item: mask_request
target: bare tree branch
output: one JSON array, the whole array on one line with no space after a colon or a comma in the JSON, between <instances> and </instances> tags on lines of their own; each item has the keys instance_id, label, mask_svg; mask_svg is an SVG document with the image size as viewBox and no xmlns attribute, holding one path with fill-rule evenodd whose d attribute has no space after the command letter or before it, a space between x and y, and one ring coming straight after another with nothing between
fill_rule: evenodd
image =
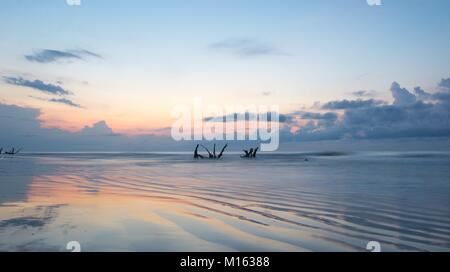
<instances>
[{"instance_id":1,"label":"bare tree branch","mask_svg":"<svg viewBox=\"0 0 450 272\"><path fill-rule=\"evenodd\" d=\"M218 154L218 158L221 158L222 157L224 152L228 145L227 143L222 149L219 155Z\"/></svg>"}]
</instances>

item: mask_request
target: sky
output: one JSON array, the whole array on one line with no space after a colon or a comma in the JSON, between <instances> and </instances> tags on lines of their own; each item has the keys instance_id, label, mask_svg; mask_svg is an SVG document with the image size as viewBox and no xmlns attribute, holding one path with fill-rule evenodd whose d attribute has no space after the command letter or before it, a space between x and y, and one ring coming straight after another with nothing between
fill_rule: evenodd
<instances>
[{"instance_id":1,"label":"sky","mask_svg":"<svg viewBox=\"0 0 450 272\"><path fill-rule=\"evenodd\" d=\"M146 143L151 138L166 137L172 122L171 112L176 105L192 105L194 97L202 96L205 103L279 105L284 118L282 125L282 140L286 142L361 139L386 139L410 137L431 138L450 136L448 95L450 72L450 2L446 0L382 0L381 6L369 6L366 0L266 0L226 1L198 0L182 1L114 0L81 0L81 6L70 6L63 0L2 0L0 11L0 120L2 127L14 126L8 137L3 131L0 140L9 144L20 135L32 147L31 135L56 138L63 147L68 138L82 138L89 129L98 130L101 135L115 135L127 143L137 139ZM19 126L27 118L34 124ZM80 140L79 147L93 145ZM15 120L24 114L26 118Z\"/></svg>"}]
</instances>

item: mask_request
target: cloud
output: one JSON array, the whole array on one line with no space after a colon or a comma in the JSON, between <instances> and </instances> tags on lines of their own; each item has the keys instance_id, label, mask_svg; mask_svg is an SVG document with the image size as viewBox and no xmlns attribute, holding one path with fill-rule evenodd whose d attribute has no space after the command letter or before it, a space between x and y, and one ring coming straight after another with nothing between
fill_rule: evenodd
<instances>
[{"instance_id":1,"label":"cloud","mask_svg":"<svg viewBox=\"0 0 450 272\"><path fill-rule=\"evenodd\" d=\"M79 56L86 57L102 58L103 57L99 54L95 53L94 52L83 49L78 49L80 50L74 50L68 51Z\"/></svg>"},{"instance_id":2,"label":"cloud","mask_svg":"<svg viewBox=\"0 0 450 272\"><path fill-rule=\"evenodd\" d=\"M192 150L192 142L177 142L166 136L145 135L135 136L128 136L123 134L119 134L109 127L106 121L101 121L86 127L76 132L65 131L60 129L44 127L40 120L41 111L38 109L4 104L0 103L0 127L4 133L0 133L0 147L17 148L22 147L24 152L50 152L54 151L63 152L81 151L102 152L106 151L117 152L144 152L165 151L188 150Z\"/></svg>"},{"instance_id":3,"label":"cloud","mask_svg":"<svg viewBox=\"0 0 450 272\"><path fill-rule=\"evenodd\" d=\"M40 123L37 121L41 112L37 109L20 107L15 105L8 105L0 103L0 126L3 131L9 133L0 133L0 139L6 137L7 135L12 138L17 138L18 135L29 135L34 134L33 132L40 130ZM1 145L5 144L2 141L0 141Z\"/></svg>"},{"instance_id":4,"label":"cloud","mask_svg":"<svg viewBox=\"0 0 450 272\"><path fill-rule=\"evenodd\" d=\"M25 79L21 77L4 77L4 81L9 84L18 86L31 88L47 94L55 95L60 96L71 95L72 93L68 90L65 89L60 86L63 83L60 81L58 81L58 85L54 84L46 83L40 80L31 80ZM58 103L78 108L82 108L80 104L75 103L71 100L63 97L57 98L53 98L49 99L32 96L31 97L37 99L54 103Z\"/></svg>"},{"instance_id":5,"label":"cloud","mask_svg":"<svg viewBox=\"0 0 450 272\"><path fill-rule=\"evenodd\" d=\"M64 98L55 98L49 99L37 96L29 95L28 97L42 101L50 102L54 103L58 103L66 105L71 107L82 108L83 108L82 106L68 99Z\"/></svg>"},{"instance_id":6,"label":"cloud","mask_svg":"<svg viewBox=\"0 0 450 272\"><path fill-rule=\"evenodd\" d=\"M450 92L439 92L432 95L432 98L439 101L444 104L445 104L450 107Z\"/></svg>"},{"instance_id":7,"label":"cloud","mask_svg":"<svg viewBox=\"0 0 450 272\"><path fill-rule=\"evenodd\" d=\"M265 96L269 96L273 93L269 91L265 91L261 93L263 94L261 95Z\"/></svg>"},{"instance_id":8,"label":"cloud","mask_svg":"<svg viewBox=\"0 0 450 272\"><path fill-rule=\"evenodd\" d=\"M275 112L260 113L259 115L255 113L251 112L246 112L244 113L232 113L227 115L221 116L211 116L203 118L204 123L205 122L234 122L238 120L240 121L255 120L259 120L259 118L267 118L267 121L272 121L272 118L275 118L276 114ZM289 122L290 120L291 116L286 115L282 114L278 114L278 122L281 123Z\"/></svg>"},{"instance_id":9,"label":"cloud","mask_svg":"<svg viewBox=\"0 0 450 272\"><path fill-rule=\"evenodd\" d=\"M394 81L390 89L395 102L391 104L385 102L370 100L353 100L333 101L326 103L322 109L329 109L330 113L296 112L290 114L292 122L285 124L282 130L282 140L290 140L294 139L306 141L350 139L371 139L441 137L450 137L450 89L444 89L436 93L427 92L419 87L415 87L414 94ZM334 111L343 111L338 115ZM299 119L304 122L294 122ZM328 114L329 118L324 117Z\"/></svg>"},{"instance_id":10,"label":"cloud","mask_svg":"<svg viewBox=\"0 0 450 272\"><path fill-rule=\"evenodd\" d=\"M290 55L281 51L271 44L247 38L233 38L211 44L209 46L210 48L218 51L223 52L229 53L241 57L254 57L274 55Z\"/></svg>"},{"instance_id":11,"label":"cloud","mask_svg":"<svg viewBox=\"0 0 450 272\"><path fill-rule=\"evenodd\" d=\"M293 116L295 116L299 118L299 119L310 120L324 120L335 121L338 117L336 113L330 112L324 113L308 112L300 111L293 114Z\"/></svg>"},{"instance_id":12,"label":"cloud","mask_svg":"<svg viewBox=\"0 0 450 272\"><path fill-rule=\"evenodd\" d=\"M425 91L420 87L415 87L414 89L414 93L417 97L418 99L423 100L427 100L432 99L432 95L429 93Z\"/></svg>"},{"instance_id":13,"label":"cloud","mask_svg":"<svg viewBox=\"0 0 450 272\"><path fill-rule=\"evenodd\" d=\"M26 59L31 62L46 63L56 62L66 60L70 61L71 60L84 60L88 57L101 58L100 55L84 49L78 50L68 50L64 51L49 49L42 49L29 55L25 55Z\"/></svg>"},{"instance_id":14,"label":"cloud","mask_svg":"<svg viewBox=\"0 0 450 272\"><path fill-rule=\"evenodd\" d=\"M360 106L361 100L348 100L345 107L331 107L327 109L319 108L318 112L310 111L297 111L286 114L280 114L280 140L287 144L291 141L300 142L316 141L365 139L370 140L389 139L398 140L407 138L422 139L427 138L446 139L450 138L450 88L439 87L437 92L428 92L419 87L413 92L401 87L398 83L393 85L396 90L392 95L398 95L398 91L414 96L406 99L408 103L402 100L403 94L392 103L361 103L365 106ZM115 133L104 120L74 133L55 129L43 128L39 120L40 110L0 103L0 127L9 133L0 133L0 143L4 146L19 146L28 151L151 151L186 150L192 148L192 142L174 142L170 137L162 136L140 136L130 137ZM223 117L209 117L206 121L224 122ZM422 99L423 93L429 94L426 100ZM338 105L331 100L328 104ZM231 114L233 121L237 114Z\"/></svg>"},{"instance_id":15,"label":"cloud","mask_svg":"<svg viewBox=\"0 0 450 272\"><path fill-rule=\"evenodd\" d=\"M44 81L38 80L31 80L25 79L21 77L3 77L4 80L7 84L31 88L48 94L59 95L59 96L64 95L68 95L72 93L58 85L42 82Z\"/></svg>"},{"instance_id":16,"label":"cloud","mask_svg":"<svg viewBox=\"0 0 450 272\"><path fill-rule=\"evenodd\" d=\"M52 98L54 99L50 99L47 101L51 102L63 104L73 107L80 108L82 107L80 105L75 103L68 99L64 98Z\"/></svg>"},{"instance_id":17,"label":"cloud","mask_svg":"<svg viewBox=\"0 0 450 272\"><path fill-rule=\"evenodd\" d=\"M394 104L399 106L403 106L412 104L416 102L416 96L408 91L407 89L403 88L401 88L399 84L397 82L393 82L391 86L390 90L394 99Z\"/></svg>"},{"instance_id":18,"label":"cloud","mask_svg":"<svg viewBox=\"0 0 450 272\"><path fill-rule=\"evenodd\" d=\"M85 126L80 132L80 134L85 135L91 136L95 136L104 135L102 136L108 135L112 135L114 134L113 130L109 127L105 121L100 121L91 126Z\"/></svg>"},{"instance_id":19,"label":"cloud","mask_svg":"<svg viewBox=\"0 0 450 272\"><path fill-rule=\"evenodd\" d=\"M439 82L438 86L445 89L450 90L450 78L446 78L448 79L442 79L440 83Z\"/></svg>"},{"instance_id":20,"label":"cloud","mask_svg":"<svg viewBox=\"0 0 450 272\"><path fill-rule=\"evenodd\" d=\"M336 110L341 110L358 108L371 107L383 104L384 103L383 101L371 99L367 100L357 99L359 100L346 100L334 101L328 102L322 106L323 109Z\"/></svg>"},{"instance_id":21,"label":"cloud","mask_svg":"<svg viewBox=\"0 0 450 272\"><path fill-rule=\"evenodd\" d=\"M362 98L363 97L373 97L377 95L377 92L373 90L361 90L353 92L352 91L352 95L356 97Z\"/></svg>"}]
</instances>

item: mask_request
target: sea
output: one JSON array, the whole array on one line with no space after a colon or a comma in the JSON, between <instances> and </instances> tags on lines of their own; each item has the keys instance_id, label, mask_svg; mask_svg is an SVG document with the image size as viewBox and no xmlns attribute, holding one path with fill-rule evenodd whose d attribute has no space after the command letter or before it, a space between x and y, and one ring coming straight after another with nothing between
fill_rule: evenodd
<instances>
[{"instance_id":1,"label":"sea","mask_svg":"<svg viewBox=\"0 0 450 272\"><path fill-rule=\"evenodd\" d=\"M336 152L282 153L259 154L256 159L241 158L238 153L227 153L221 160L195 159L188 153L28 153L0 157L0 251L71 251L70 242L75 242L81 251L182 252L192 251L249 252L283 252L287 251L338 252L369 252L368 245L375 243L381 251L450 251L450 152L360 152L348 153Z\"/></svg>"}]
</instances>

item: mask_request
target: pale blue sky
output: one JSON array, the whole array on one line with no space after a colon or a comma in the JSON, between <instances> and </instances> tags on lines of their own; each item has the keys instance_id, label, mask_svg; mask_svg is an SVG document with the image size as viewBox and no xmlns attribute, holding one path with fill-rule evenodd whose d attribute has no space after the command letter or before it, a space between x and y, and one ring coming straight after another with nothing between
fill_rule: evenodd
<instances>
[{"instance_id":1,"label":"pale blue sky","mask_svg":"<svg viewBox=\"0 0 450 272\"><path fill-rule=\"evenodd\" d=\"M4 82L0 83L0 92L3 102L40 107L43 112L42 119L55 126L71 123L74 129L87 123L105 119L115 130L124 131L168 126L170 108L176 103L190 103L193 96L202 95L211 102L232 102L238 97L244 103L278 103L286 113L304 105L311 105L315 102L347 98L351 92L359 90L377 90L381 99L390 99L389 87L394 80L409 88L421 86L431 91L440 79L449 77L450 65L450 15L450 2L446 0L383 0L383 6L370 7L365 0L285 0L281 1L257 0L216 1L210 0L159 1L83 0L80 7L69 7L64 0L2 0L0 11L0 72L2 76L20 75L49 82L60 81L75 94L71 97L85 109L62 109L31 97L30 93L12 90ZM31 63L23 57L42 49L67 50L89 50L103 57L67 63ZM243 42L257 53L248 55L239 54L234 46ZM265 97L262 92L271 92ZM218 44L230 46L212 46Z\"/></svg>"}]
</instances>

